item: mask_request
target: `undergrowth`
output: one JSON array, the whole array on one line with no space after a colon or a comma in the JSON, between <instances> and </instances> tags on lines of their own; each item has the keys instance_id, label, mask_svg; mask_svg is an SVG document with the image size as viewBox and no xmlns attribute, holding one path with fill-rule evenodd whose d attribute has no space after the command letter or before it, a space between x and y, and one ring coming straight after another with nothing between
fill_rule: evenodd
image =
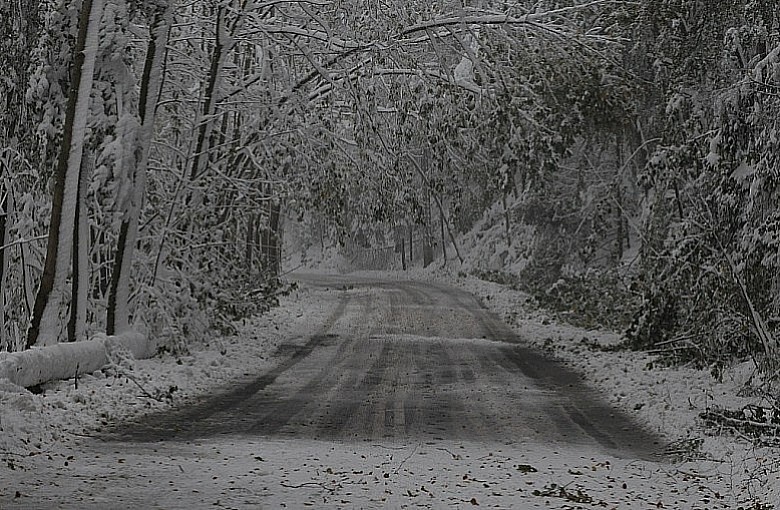
<instances>
[{"instance_id":1,"label":"undergrowth","mask_svg":"<svg viewBox=\"0 0 780 510\"><path fill-rule=\"evenodd\" d=\"M561 321L580 327L591 329L601 328L621 331L626 329L631 322L639 299L615 272L590 270L579 274L563 276L553 282L531 266L518 275L500 271L473 271L474 276L487 281L498 283L529 294L540 308L552 313Z\"/></svg>"}]
</instances>

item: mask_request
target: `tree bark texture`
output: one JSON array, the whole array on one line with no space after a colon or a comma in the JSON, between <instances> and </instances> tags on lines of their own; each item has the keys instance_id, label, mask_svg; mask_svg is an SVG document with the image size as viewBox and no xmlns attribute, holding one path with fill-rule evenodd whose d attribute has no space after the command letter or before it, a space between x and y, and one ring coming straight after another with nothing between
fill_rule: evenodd
<instances>
[{"instance_id":1,"label":"tree bark texture","mask_svg":"<svg viewBox=\"0 0 780 510\"><path fill-rule=\"evenodd\" d=\"M161 88L166 51L166 45L173 17L173 9L172 2L167 2L156 15L150 30L150 38L141 83L139 107L140 127L135 147L129 149L134 151L135 167L131 175L132 183L131 199L122 219L108 297L107 320L107 331L109 335L122 333L129 329L130 276L137 238L140 217L145 199L149 153L154 132L157 103Z\"/></svg>"},{"instance_id":2,"label":"tree bark texture","mask_svg":"<svg viewBox=\"0 0 780 510\"><path fill-rule=\"evenodd\" d=\"M2 248L0 251L0 352L6 350L10 350L5 328L6 281L9 264L8 248ZM12 202L12 196L3 179L2 186L2 196L0 200L0 246L4 246L8 243L11 220ZM6 170L0 166L0 176L1 178ZM1 161L0 165L5 166Z\"/></svg>"},{"instance_id":3,"label":"tree bark texture","mask_svg":"<svg viewBox=\"0 0 780 510\"><path fill-rule=\"evenodd\" d=\"M256 214L249 214L249 217L247 221L247 233L245 243L245 253L246 267L248 272L252 272L254 254L253 253L253 249L255 245L255 232Z\"/></svg>"},{"instance_id":4,"label":"tree bark texture","mask_svg":"<svg viewBox=\"0 0 780 510\"><path fill-rule=\"evenodd\" d=\"M32 320L27 333L26 348L36 345L49 345L58 342L62 329L63 301L67 298L66 283L71 263L73 236L73 222L75 217L77 192L88 112L98 43L98 36L103 7L103 0L84 0L81 9L77 42L74 50L73 81L71 85L63 130L63 138L55 174L54 191L48 241L43 273L33 308Z\"/></svg>"},{"instance_id":5,"label":"tree bark texture","mask_svg":"<svg viewBox=\"0 0 780 510\"><path fill-rule=\"evenodd\" d=\"M412 266L414 261L413 238L413 225L408 223L409 250L409 263L410 267Z\"/></svg>"},{"instance_id":6,"label":"tree bark texture","mask_svg":"<svg viewBox=\"0 0 780 510\"><path fill-rule=\"evenodd\" d=\"M505 235L507 243L507 247L512 245L511 229L510 217L507 205L507 192L505 191L501 194L504 219ZM511 187L514 189L514 186Z\"/></svg>"},{"instance_id":7,"label":"tree bark texture","mask_svg":"<svg viewBox=\"0 0 780 510\"><path fill-rule=\"evenodd\" d=\"M268 224L265 230L263 245L265 267L273 276L278 276L280 272L279 249L279 231L281 211L281 204L276 200L271 199L268 203Z\"/></svg>"},{"instance_id":8,"label":"tree bark texture","mask_svg":"<svg viewBox=\"0 0 780 510\"><path fill-rule=\"evenodd\" d=\"M215 44L211 59L210 68L197 138L190 174L190 180L194 181L201 173L208 160L209 143L215 120L217 97L221 84L221 79L226 57L229 50L225 44L226 35L224 6L218 5L217 11Z\"/></svg>"},{"instance_id":9,"label":"tree bark texture","mask_svg":"<svg viewBox=\"0 0 780 510\"><path fill-rule=\"evenodd\" d=\"M89 236L87 216L86 198L91 170L90 159L86 154L82 161L77 194L77 203L73 237L72 261L73 269L72 273L70 315L68 326L68 342L81 340L86 331L86 321L89 284Z\"/></svg>"}]
</instances>

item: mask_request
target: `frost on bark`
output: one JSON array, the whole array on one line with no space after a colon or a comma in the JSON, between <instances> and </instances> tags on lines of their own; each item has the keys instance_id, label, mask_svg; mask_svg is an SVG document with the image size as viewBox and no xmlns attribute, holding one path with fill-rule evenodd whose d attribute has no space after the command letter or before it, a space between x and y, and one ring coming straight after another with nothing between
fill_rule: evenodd
<instances>
[{"instance_id":1,"label":"frost on bark","mask_svg":"<svg viewBox=\"0 0 780 510\"><path fill-rule=\"evenodd\" d=\"M56 169L50 225L44 270L35 301L31 323L27 333L26 347L50 345L57 342L63 329L63 318L67 293L67 279L71 264L74 225L77 203L77 194L87 119L98 44L98 35L104 0L84 0L80 11L78 37L74 52L74 63L72 69L72 81L63 130L63 138Z\"/></svg>"},{"instance_id":2,"label":"frost on bark","mask_svg":"<svg viewBox=\"0 0 780 510\"><path fill-rule=\"evenodd\" d=\"M146 189L148 158L154 130L156 107L161 85L167 40L172 18L172 4L168 3L157 15L152 27L141 83L139 108L140 124L136 146L132 148L135 158L135 168L131 175L132 183L131 197L122 218L108 297L107 318L107 333L110 335L122 333L129 329L129 291L130 275L138 231L138 226Z\"/></svg>"}]
</instances>

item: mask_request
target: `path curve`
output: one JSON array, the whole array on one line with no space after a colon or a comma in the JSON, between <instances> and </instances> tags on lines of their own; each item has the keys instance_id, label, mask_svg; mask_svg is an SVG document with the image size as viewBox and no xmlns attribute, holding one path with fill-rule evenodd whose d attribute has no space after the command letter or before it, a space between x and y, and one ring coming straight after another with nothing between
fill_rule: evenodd
<instances>
[{"instance_id":1,"label":"path curve","mask_svg":"<svg viewBox=\"0 0 780 510\"><path fill-rule=\"evenodd\" d=\"M618 457L649 458L662 449L661 440L612 407L584 384L576 372L534 350L468 293L447 285L346 275L331 276L302 274L293 276L301 285L330 289L338 295L339 305L317 335L282 348L278 366L229 392L211 396L186 409L147 417L112 431L109 438L124 441L176 441L235 435L261 437L348 441L423 441L430 444L443 440L514 444L519 443L591 445Z\"/></svg>"}]
</instances>

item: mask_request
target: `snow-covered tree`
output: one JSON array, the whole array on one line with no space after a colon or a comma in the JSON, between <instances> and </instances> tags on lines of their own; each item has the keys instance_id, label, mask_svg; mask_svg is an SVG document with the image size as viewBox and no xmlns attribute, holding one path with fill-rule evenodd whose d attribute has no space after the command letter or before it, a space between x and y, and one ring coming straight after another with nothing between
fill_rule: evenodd
<instances>
[{"instance_id":1,"label":"snow-covered tree","mask_svg":"<svg viewBox=\"0 0 780 510\"><path fill-rule=\"evenodd\" d=\"M27 346L38 345L49 345L57 342L62 335L67 297L66 283L70 271L72 259L74 225L78 203L78 193L90 96L94 73L95 60L98 47L98 36L103 8L103 0L84 0L80 11L78 37L74 50L73 76L64 126L64 131L55 176L53 199L46 258L43 274L36 298L31 322L27 335Z\"/></svg>"},{"instance_id":2,"label":"snow-covered tree","mask_svg":"<svg viewBox=\"0 0 780 510\"><path fill-rule=\"evenodd\" d=\"M777 84L777 10L773 2L755 1L730 3L658 1L643 3L644 31L638 33L639 50L656 66L652 70L657 89L653 116L644 121L650 136L658 137L640 181L647 192L644 267L644 301L630 335L638 345L653 345L660 342L702 362L718 364L759 351L769 360L776 359L777 311L778 295L776 253L777 220L776 201L776 135L777 103L773 91Z\"/></svg>"},{"instance_id":3,"label":"snow-covered tree","mask_svg":"<svg viewBox=\"0 0 780 510\"><path fill-rule=\"evenodd\" d=\"M168 36L173 17L173 2L165 2L160 5L155 5L152 10L149 41L141 79L139 97L139 126L123 151L130 153L130 173L127 177L130 183L122 204L122 216L113 267L107 307L106 330L108 334L122 333L129 328L130 277L138 235L139 223L145 199L149 154L155 131L156 110L162 82Z\"/></svg>"}]
</instances>

